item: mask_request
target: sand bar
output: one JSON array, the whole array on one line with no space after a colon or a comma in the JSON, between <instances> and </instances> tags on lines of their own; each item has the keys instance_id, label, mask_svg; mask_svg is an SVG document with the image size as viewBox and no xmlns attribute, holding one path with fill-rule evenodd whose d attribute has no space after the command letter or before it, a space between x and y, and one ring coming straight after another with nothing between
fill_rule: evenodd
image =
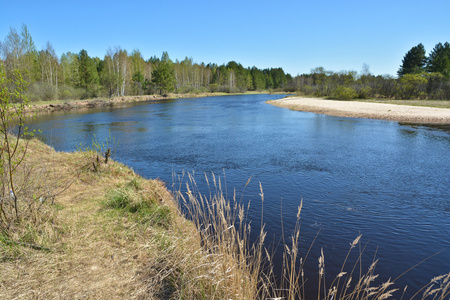
<instances>
[{"instance_id":1,"label":"sand bar","mask_svg":"<svg viewBox=\"0 0 450 300\"><path fill-rule=\"evenodd\" d=\"M378 103L373 103L349 101L343 101L329 100L314 98L293 97L277 100L273 100L266 102L276 106L288 108L292 110L310 112L330 115L343 117L364 118L388 120L412 123L433 123L450 124L450 109L401 105Z\"/></svg>"}]
</instances>

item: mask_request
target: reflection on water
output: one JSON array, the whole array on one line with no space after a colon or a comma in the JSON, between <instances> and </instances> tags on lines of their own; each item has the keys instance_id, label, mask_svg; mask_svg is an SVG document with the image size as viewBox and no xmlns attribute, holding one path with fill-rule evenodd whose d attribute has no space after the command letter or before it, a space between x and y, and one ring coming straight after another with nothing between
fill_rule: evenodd
<instances>
[{"instance_id":1,"label":"reflection on water","mask_svg":"<svg viewBox=\"0 0 450 300\"><path fill-rule=\"evenodd\" d=\"M448 126L405 125L387 121L335 117L303 112L296 112L265 104L265 100L283 97L272 95L214 97L156 102L82 114L72 113L39 117L37 127L43 131L41 138L58 150L73 151L77 145L89 143L94 133L99 141L106 139L110 133L120 143L115 157L146 177L158 177L171 185L173 172L194 171L200 191L209 194L203 174L219 173L230 195L236 190L245 202L251 201L249 217L257 234L261 213L261 204L259 200L259 181L265 190L264 219L269 238L278 246L274 261L281 266L281 218L287 237L294 228L298 203L303 199L301 250L304 255L320 229L305 269L314 283L320 247L324 249L329 276L336 275L348 249L348 244L361 232L367 245L365 263L370 263L375 250L380 260L377 269L382 280L397 276L424 259L440 251L444 251L410 272L399 281L400 285L408 284L408 293L413 292L435 275L450 272L450 159L450 131ZM251 176L251 183L244 189L244 185Z\"/></svg>"},{"instance_id":2,"label":"reflection on water","mask_svg":"<svg viewBox=\"0 0 450 300\"><path fill-rule=\"evenodd\" d=\"M416 136L418 135L418 131L416 130L405 128L406 129L401 129L399 130L400 134L407 135L405 136L411 137Z\"/></svg>"},{"instance_id":3,"label":"reflection on water","mask_svg":"<svg viewBox=\"0 0 450 300\"><path fill-rule=\"evenodd\" d=\"M450 132L450 124L418 124L402 123L398 123L401 125L407 126L413 128L417 128L426 127L431 129L440 130L444 132Z\"/></svg>"}]
</instances>

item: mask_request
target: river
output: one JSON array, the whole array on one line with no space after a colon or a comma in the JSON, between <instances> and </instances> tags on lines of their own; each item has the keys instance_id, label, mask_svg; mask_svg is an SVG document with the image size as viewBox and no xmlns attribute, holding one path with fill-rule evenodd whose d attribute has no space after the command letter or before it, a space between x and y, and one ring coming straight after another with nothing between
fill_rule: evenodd
<instances>
[{"instance_id":1,"label":"river","mask_svg":"<svg viewBox=\"0 0 450 300\"><path fill-rule=\"evenodd\" d=\"M265 100L282 98L284 95L240 95L160 101L79 113L75 112L57 113L38 117L35 127L41 130L40 138L60 151L75 151L80 144L91 146L93 134L101 142L111 135L118 143L114 158L126 164L146 178L161 178L171 188L173 173L194 172L200 191L207 193L204 176L213 172L222 180L230 197L235 189L239 198L246 202L251 201L249 218L256 228L261 218L260 182L264 190L264 220L269 240L278 246L275 250L275 261L278 266L281 260L281 220L287 238L293 229L298 206L303 198L303 209L301 215L301 254L305 254L317 234L305 269L306 275L313 283L317 275L317 260L323 247L327 275L330 279L338 273L351 242L361 233L363 245L367 245L362 261L369 265L376 251L379 262L376 270L382 280L396 277L414 265L434 254L441 252L407 273L397 283L402 287L407 284L410 296L433 277L450 271L450 132L446 129L423 126L404 125L389 121L336 117L304 112L296 112L266 104ZM244 189L245 184L251 176L250 184Z\"/></svg>"}]
</instances>

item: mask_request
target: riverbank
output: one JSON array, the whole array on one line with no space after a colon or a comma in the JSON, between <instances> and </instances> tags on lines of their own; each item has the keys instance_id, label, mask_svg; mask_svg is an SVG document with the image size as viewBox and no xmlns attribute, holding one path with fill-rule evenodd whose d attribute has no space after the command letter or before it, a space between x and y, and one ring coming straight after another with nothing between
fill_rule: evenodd
<instances>
[{"instance_id":1,"label":"riverbank","mask_svg":"<svg viewBox=\"0 0 450 300\"><path fill-rule=\"evenodd\" d=\"M200 242L207 237L200 235L192 221L185 219L178 209L177 201L160 180L148 180L141 177L128 167L111 159L106 163L105 158L90 150L69 153L57 151L36 139L31 139L27 145L22 139L20 145L27 148L26 160L21 164L15 179L16 187L22 187L17 193L18 204L23 203L19 209L20 219L12 224L7 234L0 231L0 299L166 299L196 299L205 298L230 299L253 299L248 295L256 292L242 278L252 277L245 272L245 265L241 266L231 257L233 253L214 252ZM45 191L37 200L32 199L41 193L37 189ZM2 210L7 208L3 202Z\"/></svg>"},{"instance_id":2,"label":"riverbank","mask_svg":"<svg viewBox=\"0 0 450 300\"><path fill-rule=\"evenodd\" d=\"M389 120L410 123L425 123L450 124L450 109L443 108L388 104L386 103L374 103L350 101L340 101L315 98L292 97L279 100L266 101L268 103L277 106L286 108L297 111L303 111L342 117L363 118Z\"/></svg>"},{"instance_id":3,"label":"riverbank","mask_svg":"<svg viewBox=\"0 0 450 300\"><path fill-rule=\"evenodd\" d=\"M65 111L85 109L105 107L122 105L128 103L134 103L150 101L157 101L169 99L200 97L212 96L212 93L202 93L200 94L178 94L156 95L132 96L127 96L107 98L98 98L82 100L58 100L34 102L31 102L28 110L31 112L41 113L42 112Z\"/></svg>"},{"instance_id":4,"label":"riverbank","mask_svg":"<svg viewBox=\"0 0 450 300\"><path fill-rule=\"evenodd\" d=\"M205 97L216 96L239 95L240 94L234 94L218 92L216 93L190 93L180 94L170 93L166 95L153 95L131 96L126 96L107 98L98 98L82 100L55 100L47 101L31 102L28 108L28 112L40 113L60 111L83 110L94 108L117 106L124 105L130 103L135 103L151 101L158 101L171 99L194 98L201 98ZM270 92L247 92L241 94L251 94L268 93Z\"/></svg>"}]
</instances>

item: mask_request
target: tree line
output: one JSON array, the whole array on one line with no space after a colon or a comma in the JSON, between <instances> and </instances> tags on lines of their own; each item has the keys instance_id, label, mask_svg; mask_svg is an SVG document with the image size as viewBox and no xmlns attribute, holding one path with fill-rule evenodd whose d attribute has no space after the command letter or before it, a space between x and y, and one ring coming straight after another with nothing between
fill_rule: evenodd
<instances>
[{"instance_id":1,"label":"tree line","mask_svg":"<svg viewBox=\"0 0 450 300\"><path fill-rule=\"evenodd\" d=\"M31 100L76 99L133 95L164 94L172 92L180 93L223 92L233 93L237 92L273 90L340 99L371 98L426 99L450 99L450 50L449 43L437 44L428 57L422 44L412 48L404 57L398 73L398 79L388 75L375 76L370 73L369 66L365 65L360 73L353 71L332 72L320 67L311 70L310 74L304 74L293 77L281 68L260 69L254 66L245 68L240 63L233 61L220 65L213 63L198 63L187 57L183 60L171 60L167 52L163 52L160 58L155 56L145 59L137 48L130 52L119 47L109 48L103 58L91 57L84 49L77 53L67 52L58 57L49 41L43 49L38 51L26 25L22 24L20 35L13 27L0 46L0 62L4 65L7 77L11 77L15 70L19 70L25 80L29 83L28 96Z\"/></svg>"},{"instance_id":2,"label":"tree line","mask_svg":"<svg viewBox=\"0 0 450 300\"><path fill-rule=\"evenodd\" d=\"M378 98L403 99L435 99L450 100L450 44L447 42L437 44L427 57L423 44L414 47L405 54L397 74L398 78L389 75L377 76L370 74L368 66L364 64L362 70L359 74L355 71L348 71L334 72L328 71L321 67L313 69L310 74L305 74L295 77L292 89L307 95L313 95L333 98L334 99Z\"/></svg>"},{"instance_id":3,"label":"tree line","mask_svg":"<svg viewBox=\"0 0 450 300\"><path fill-rule=\"evenodd\" d=\"M214 92L233 92L258 91L272 89L283 89L292 78L289 74L285 73L282 68L261 69L255 68L245 68L239 63L231 61L223 65L198 63L187 57L183 60L172 61L167 52L163 52L161 58L155 56L145 59L140 51L136 49L130 52L119 47L109 48L103 58L91 57L86 50L82 50L78 53L67 52L58 57L49 41L43 50L38 51L26 25L22 25L22 29L20 34L12 27L4 42L0 42L1 60L5 67L7 77L11 76L15 70L19 70L23 75L24 79L30 84L28 93L31 100L43 100L122 96L129 95L164 94L171 92L183 93Z\"/></svg>"}]
</instances>

